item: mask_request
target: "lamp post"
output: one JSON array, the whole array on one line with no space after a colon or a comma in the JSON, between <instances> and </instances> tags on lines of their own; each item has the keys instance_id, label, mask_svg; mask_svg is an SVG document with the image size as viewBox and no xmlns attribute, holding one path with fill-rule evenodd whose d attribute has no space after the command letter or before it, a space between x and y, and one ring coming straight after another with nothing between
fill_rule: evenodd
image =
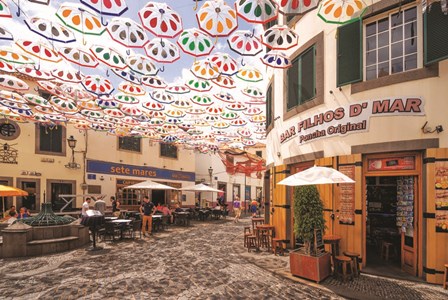
<instances>
[{"instance_id":1,"label":"lamp post","mask_svg":"<svg viewBox=\"0 0 448 300\"><path fill-rule=\"evenodd\" d=\"M80 165L79 164L75 162L75 156L74 158L76 143L77 145L77 141L71 134L67 140L68 145L71 149L72 150L72 154L70 162L65 165L66 168L73 169L79 169L80 167Z\"/></svg>"},{"instance_id":2,"label":"lamp post","mask_svg":"<svg viewBox=\"0 0 448 300\"><path fill-rule=\"evenodd\" d=\"M212 186L212 182L213 168L210 166L208 170L209 175L210 179L209 184L211 188ZM211 193L212 202L212 206L213 208L213 204L214 200L213 197L213 193Z\"/></svg>"}]
</instances>

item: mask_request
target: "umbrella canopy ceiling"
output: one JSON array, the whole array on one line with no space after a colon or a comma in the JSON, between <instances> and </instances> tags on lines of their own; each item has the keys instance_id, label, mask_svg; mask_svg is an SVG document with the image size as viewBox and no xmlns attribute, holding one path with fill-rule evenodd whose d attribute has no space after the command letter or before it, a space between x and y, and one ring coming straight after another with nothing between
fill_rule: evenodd
<instances>
[{"instance_id":1,"label":"umbrella canopy ceiling","mask_svg":"<svg viewBox=\"0 0 448 300\"><path fill-rule=\"evenodd\" d=\"M143 182L142 182L132 185L123 188L128 189L145 189L164 190L176 190L176 189L170 186L165 185L148 180Z\"/></svg>"},{"instance_id":2,"label":"umbrella canopy ceiling","mask_svg":"<svg viewBox=\"0 0 448 300\"><path fill-rule=\"evenodd\" d=\"M179 190L183 191L202 192L214 192L221 193L222 191L223 190L216 189L201 183L202 184L197 184L197 185L180 188Z\"/></svg>"},{"instance_id":3,"label":"umbrella canopy ceiling","mask_svg":"<svg viewBox=\"0 0 448 300\"><path fill-rule=\"evenodd\" d=\"M2 185L0 185L0 195L1 197L10 196L27 196L28 194L29 193L25 191L20 189L8 186Z\"/></svg>"},{"instance_id":4,"label":"umbrella canopy ceiling","mask_svg":"<svg viewBox=\"0 0 448 300\"><path fill-rule=\"evenodd\" d=\"M350 178L342 173L332 168L314 166L306 170L299 172L288 177L277 183L283 185L293 186L312 185L323 184L346 183L355 183L355 181Z\"/></svg>"}]
</instances>

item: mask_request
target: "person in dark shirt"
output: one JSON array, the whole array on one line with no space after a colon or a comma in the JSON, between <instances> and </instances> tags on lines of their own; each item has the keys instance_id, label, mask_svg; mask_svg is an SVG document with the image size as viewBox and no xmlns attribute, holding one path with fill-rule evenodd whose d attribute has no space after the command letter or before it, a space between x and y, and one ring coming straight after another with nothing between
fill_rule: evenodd
<instances>
[{"instance_id":1,"label":"person in dark shirt","mask_svg":"<svg viewBox=\"0 0 448 300\"><path fill-rule=\"evenodd\" d=\"M149 201L149 197L148 196L144 196L143 202L139 209L142 217L142 231L143 235L149 237L152 231L152 216L155 210L155 207L153 203ZM146 226L148 226L148 234L146 231Z\"/></svg>"}]
</instances>

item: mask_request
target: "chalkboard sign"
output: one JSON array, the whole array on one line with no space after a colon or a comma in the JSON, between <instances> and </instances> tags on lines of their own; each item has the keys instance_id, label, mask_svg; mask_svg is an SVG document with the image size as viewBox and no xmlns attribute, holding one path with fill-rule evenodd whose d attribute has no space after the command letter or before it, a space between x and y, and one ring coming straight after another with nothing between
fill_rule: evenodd
<instances>
[{"instance_id":1,"label":"chalkboard sign","mask_svg":"<svg viewBox=\"0 0 448 300\"><path fill-rule=\"evenodd\" d=\"M323 233L321 229L314 229L314 245L316 252L317 253L321 253L325 251L325 249L323 239Z\"/></svg>"}]
</instances>

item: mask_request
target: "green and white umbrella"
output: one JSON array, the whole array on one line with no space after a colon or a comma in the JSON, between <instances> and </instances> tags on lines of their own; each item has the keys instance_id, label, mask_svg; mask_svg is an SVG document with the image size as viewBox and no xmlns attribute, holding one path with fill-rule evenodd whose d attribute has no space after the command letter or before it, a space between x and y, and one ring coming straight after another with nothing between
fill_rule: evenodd
<instances>
[{"instance_id":1,"label":"green and white umbrella","mask_svg":"<svg viewBox=\"0 0 448 300\"><path fill-rule=\"evenodd\" d=\"M195 28L190 28L192 29L187 29L182 32L179 37L177 42L180 48L186 53L195 57L205 56L210 54L214 47L214 44L209 36L203 32Z\"/></svg>"},{"instance_id":2,"label":"green and white umbrella","mask_svg":"<svg viewBox=\"0 0 448 300\"><path fill-rule=\"evenodd\" d=\"M278 7L277 3L273 0L238 0L235 2L235 6L238 16L250 23L265 24L276 19L278 15Z\"/></svg>"}]
</instances>

